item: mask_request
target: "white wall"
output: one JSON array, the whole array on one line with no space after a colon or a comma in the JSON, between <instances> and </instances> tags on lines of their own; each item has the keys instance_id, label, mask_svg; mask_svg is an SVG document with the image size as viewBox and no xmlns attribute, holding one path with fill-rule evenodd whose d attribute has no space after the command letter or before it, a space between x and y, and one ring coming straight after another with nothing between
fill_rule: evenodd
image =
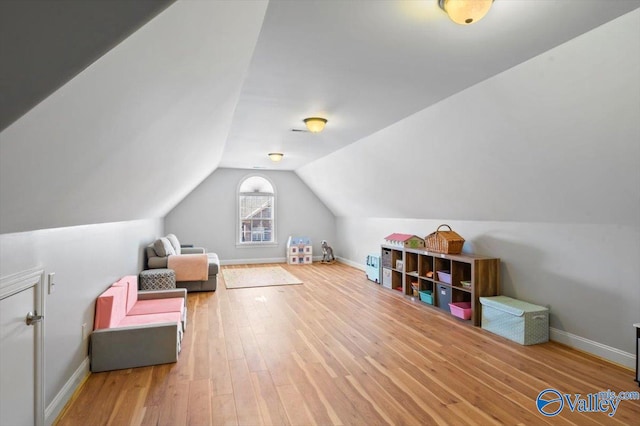
<instances>
[{"instance_id":1,"label":"white wall","mask_svg":"<svg viewBox=\"0 0 640 426\"><path fill-rule=\"evenodd\" d=\"M93 327L95 298L116 280L125 275L137 275L142 268L144 247L163 233L162 219L145 220L51 229L0 235L0 276L6 276L39 266L45 270L45 275L55 272L55 292L45 296L45 397L45 406L52 410L61 409L70 395L59 395L64 387L88 356L88 339L82 339L82 324L86 323L90 332ZM52 407L55 398L58 407Z\"/></svg>"},{"instance_id":2,"label":"white wall","mask_svg":"<svg viewBox=\"0 0 640 426\"><path fill-rule=\"evenodd\" d=\"M335 217L314 193L302 182L294 172L286 171L251 170L219 168L211 175L165 217L165 227L167 232L176 234L182 243L191 243L217 253L222 262L247 261L284 261L287 238L291 235L311 237L314 247L314 255L321 255L320 241L324 239L332 243L335 239ZM277 247L236 247L237 213L237 191L239 183L247 176L255 174L264 176L274 184L276 192L276 223Z\"/></svg>"},{"instance_id":3,"label":"white wall","mask_svg":"<svg viewBox=\"0 0 640 426\"><path fill-rule=\"evenodd\" d=\"M504 293L552 307L552 327L626 353L635 352L632 324L640 320L640 137L640 10L636 10L596 29L468 89L360 141L296 171L299 175L336 214L339 253L351 261L363 264L366 253L375 252L385 234L403 231L425 236L442 223L448 223L470 242L467 249L503 259Z\"/></svg>"}]
</instances>

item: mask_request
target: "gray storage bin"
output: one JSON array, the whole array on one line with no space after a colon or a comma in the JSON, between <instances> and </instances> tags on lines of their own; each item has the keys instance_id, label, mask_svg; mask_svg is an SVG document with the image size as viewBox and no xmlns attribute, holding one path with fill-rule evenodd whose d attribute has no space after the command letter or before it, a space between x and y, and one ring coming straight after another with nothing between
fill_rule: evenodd
<instances>
[{"instance_id":1,"label":"gray storage bin","mask_svg":"<svg viewBox=\"0 0 640 426\"><path fill-rule=\"evenodd\" d=\"M451 288L443 285L437 285L437 290L436 301L439 308L444 310L450 313L450 308L449 304L451 303Z\"/></svg>"},{"instance_id":2,"label":"gray storage bin","mask_svg":"<svg viewBox=\"0 0 640 426\"><path fill-rule=\"evenodd\" d=\"M549 338L549 312L548 308L504 296L497 296L493 297L480 297L479 300L482 305L482 328L523 345L529 345L547 342Z\"/></svg>"},{"instance_id":3,"label":"gray storage bin","mask_svg":"<svg viewBox=\"0 0 640 426\"><path fill-rule=\"evenodd\" d=\"M393 267L392 262L392 250L388 248L383 248L382 251L382 267L385 268L391 268Z\"/></svg>"}]
</instances>

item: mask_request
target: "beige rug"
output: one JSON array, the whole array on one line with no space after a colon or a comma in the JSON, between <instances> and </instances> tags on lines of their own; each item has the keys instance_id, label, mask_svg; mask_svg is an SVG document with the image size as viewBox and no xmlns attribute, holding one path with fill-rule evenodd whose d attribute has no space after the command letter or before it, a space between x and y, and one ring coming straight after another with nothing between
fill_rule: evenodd
<instances>
[{"instance_id":1,"label":"beige rug","mask_svg":"<svg viewBox=\"0 0 640 426\"><path fill-rule=\"evenodd\" d=\"M274 267L236 268L230 269L223 269L222 272L227 289L256 287L290 285L302 284L302 281L281 267L276 266Z\"/></svg>"}]
</instances>

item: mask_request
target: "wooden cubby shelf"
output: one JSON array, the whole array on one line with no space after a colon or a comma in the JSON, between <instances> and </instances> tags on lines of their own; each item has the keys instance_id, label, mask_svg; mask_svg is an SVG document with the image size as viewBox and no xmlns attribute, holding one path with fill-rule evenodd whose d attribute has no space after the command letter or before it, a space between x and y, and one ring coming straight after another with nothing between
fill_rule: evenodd
<instances>
[{"instance_id":1,"label":"wooden cubby shelf","mask_svg":"<svg viewBox=\"0 0 640 426\"><path fill-rule=\"evenodd\" d=\"M450 312L449 302L470 302L472 311L470 321L474 326L480 326L481 318L481 305L478 298L498 295L500 290L500 259L470 254L443 254L420 249L414 249L388 245L381 245L382 254L383 286L400 291L405 295L420 298L419 293L416 297L413 292L412 283L420 291L430 291L434 307Z\"/></svg>"}]
</instances>

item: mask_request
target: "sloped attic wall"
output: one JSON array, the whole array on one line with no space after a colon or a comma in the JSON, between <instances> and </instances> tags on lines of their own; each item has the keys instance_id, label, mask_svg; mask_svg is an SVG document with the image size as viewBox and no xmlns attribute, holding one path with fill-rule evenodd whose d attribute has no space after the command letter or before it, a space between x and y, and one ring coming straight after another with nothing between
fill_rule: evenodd
<instances>
[{"instance_id":1,"label":"sloped attic wall","mask_svg":"<svg viewBox=\"0 0 640 426\"><path fill-rule=\"evenodd\" d=\"M640 10L630 13L437 104L333 154L300 169L296 172L337 215L338 255L361 265L368 253L378 252L382 238L393 231L427 235L441 223L449 223L468 240L464 250L502 258L503 293L551 307L551 322L555 338L574 344L579 336L623 351L607 350L601 354L632 366L635 346L631 324L638 321L640 260L640 43ZM584 342L585 349L594 350L592 342Z\"/></svg>"},{"instance_id":2,"label":"sloped attic wall","mask_svg":"<svg viewBox=\"0 0 640 426\"><path fill-rule=\"evenodd\" d=\"M15 232L76 225L162 217L218 166L240 90L262 24L267 2L253 1L183 1L172 5L6 129L0 135L0 233Z\"/></svg>"}]
</instances>

